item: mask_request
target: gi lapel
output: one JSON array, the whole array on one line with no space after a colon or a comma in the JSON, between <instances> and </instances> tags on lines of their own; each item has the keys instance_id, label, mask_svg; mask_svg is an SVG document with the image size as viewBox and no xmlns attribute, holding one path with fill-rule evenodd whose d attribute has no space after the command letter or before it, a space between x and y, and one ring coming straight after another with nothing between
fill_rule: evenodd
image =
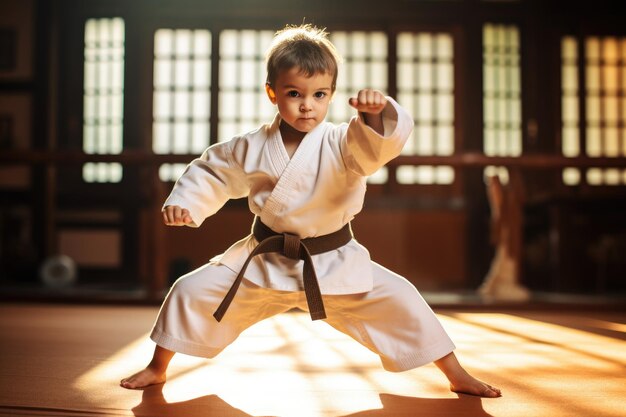
<instances>
[{"instance_id":1,"label":"gi lapel","mask_svg":"<svg viewBox=\"0 0 626 417\"><path fill-rule=\"evenodd\" d=\"M304 175L304 167L308 171L317 171L319 161L317 157L325 129L325 123L321 123L304 137L290 160L283 143L278 125L272 131L268 146L271 156L272 163L279 176L277 183L265 203L260 215L262 222L271 228L275 222L284 212L297 190L294 186L299 182L312 180Z\"/></svg>"}]
</instances>

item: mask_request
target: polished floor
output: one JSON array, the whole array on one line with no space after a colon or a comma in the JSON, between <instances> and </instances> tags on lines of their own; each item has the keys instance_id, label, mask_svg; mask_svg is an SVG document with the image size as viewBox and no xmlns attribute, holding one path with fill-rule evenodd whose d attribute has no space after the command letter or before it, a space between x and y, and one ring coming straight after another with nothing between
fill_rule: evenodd
<instances>
[{"instance_id":1,"label":"polished floor","mask_svg":"<svg viewBox=\"0 0 626 417\"><path fill-rule=\"evenodd\" d=\"M474 416L541 417L570 416L617 417L626 415L626 315L623 309L591 308L577 309L571 305L566 309L498 308L480 309L446 308L434 309L457 345L457 355L466 368L478 377L503 389L504 397L496 399L484 399L451 393L442 374L432 365L401 373L384 372L375 355L323 323L310 321L306 314L297 312L284 314L263 322L248 330L218 358L209 360L180 355L173 359L167 384L143 390L125 390L118 386L118 380L144 366L154 346L146 337L159 308L153 307L4 303L0 308L0 416L179 416L183 417L278 416L302 417L313 416L397 417L410 416Z\"/></svg>"}]
</instances>

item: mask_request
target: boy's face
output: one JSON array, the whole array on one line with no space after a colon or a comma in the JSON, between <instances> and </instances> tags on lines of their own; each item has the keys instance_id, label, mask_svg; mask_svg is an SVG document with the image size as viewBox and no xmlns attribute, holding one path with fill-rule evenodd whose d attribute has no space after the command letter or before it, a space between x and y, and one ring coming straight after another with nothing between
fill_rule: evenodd
<instances>
[{"instance_id":1,"label":"boy's face","mask_svg":"<svg viewBox=\"0 0 626 417\"><path fill-rule=\"evenodd\" d=\"M268 96L271 102L277 105L282 120L298 131L305 133L309 132L321 123L326 116L333 93L332 89L333 77L329 74L318 74L308 77L300 73L299 68L294 68L280 73L272 86L266 85Z\"/></svg>"}]
</instances>

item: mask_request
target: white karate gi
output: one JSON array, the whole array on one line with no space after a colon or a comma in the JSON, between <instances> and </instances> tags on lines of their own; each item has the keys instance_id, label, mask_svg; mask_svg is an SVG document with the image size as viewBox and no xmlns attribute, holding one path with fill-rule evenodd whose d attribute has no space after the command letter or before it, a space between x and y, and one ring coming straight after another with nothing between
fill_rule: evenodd
<instances>
[{"instance_id":1,"label":"white karate gi","mask_svg":"<svg viewBox=\"0 0 626 417\"><path fill-rule=\"evenodd\" d=\"M222 207L228 199L248 197L250 210L274 231L297 234L301 238L320 236L337 231L352 219L362 209L366 187L366 178L399 154L413 127L412 119L393 99L389 98L383 113L384 134L379 135L356 116L347 124L322 123L306 135L290 159L283 144L279 129L280 117L255 131L209 147L201 157L191 162L183 175L179 178L164 205L176 205L188 209L196 227ZM431 310L414 287L408 281L371 261L368 251L354 239L341 248L312 257L328 317L325 321L380 355L385 370L398 371L414 368L443 357L454 349L454 345ZM170 291L162 307L151 336L156 343L170 350L203 357L214 357L229 344L246 328L263 319L295 307L307 310L302 283L302 261L290 259L277 253L255 256L247 268L244 281L222 321L218 323L212 316L248 256L258 243L251 234L236 243L208 264L179 279Z\"/></svg>"}]
</instances>

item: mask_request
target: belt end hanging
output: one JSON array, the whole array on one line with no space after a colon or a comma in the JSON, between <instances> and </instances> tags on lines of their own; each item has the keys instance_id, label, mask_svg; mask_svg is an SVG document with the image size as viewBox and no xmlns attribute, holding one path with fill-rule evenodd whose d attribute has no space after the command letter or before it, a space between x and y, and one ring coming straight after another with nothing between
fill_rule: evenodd
<instances>
[{"instance_id":1,"label":"belt end hanging","mask_svg":"<svg viewBox=\"0 0 626 417\"><path fill-rule=\"evenodd\" d=\"M327 318L327 317L324 310L323 309L320 311L311 311L310 314L311 320L315 321L316 320L322 320Z\"/></svg>"},{"instance_id":2,"label":"belt end hanging","mask_svg":"<svg viewBox=\"0 0 626 417\"><path fill-rule=\"evenodd\" d=\"M218 310L214 312L213 316L217 322L221 322L222 319L224 315L224 312Z\"/></svg>"}]
</instances>

